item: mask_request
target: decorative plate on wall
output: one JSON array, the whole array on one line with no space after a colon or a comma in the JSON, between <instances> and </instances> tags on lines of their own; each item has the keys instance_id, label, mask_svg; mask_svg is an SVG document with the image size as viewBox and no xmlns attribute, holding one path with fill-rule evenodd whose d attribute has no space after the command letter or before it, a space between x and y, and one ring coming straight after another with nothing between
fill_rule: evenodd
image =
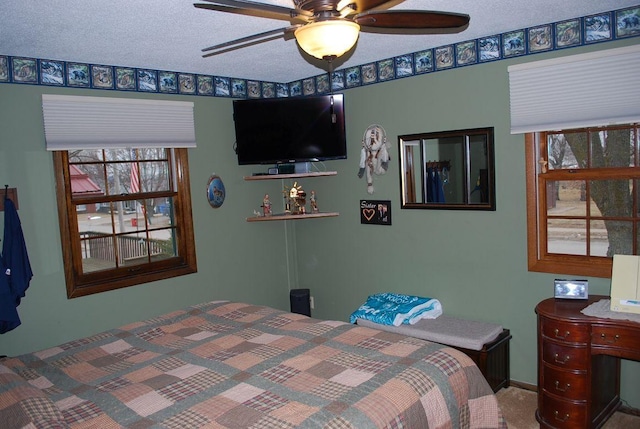
<instances>
[{"instance_id":1,"label":"decorative plate on wall","mask_svg":"<svg viewBox=\"0 0 640 429\"><path fill-rule=\"evenodd\" d=\"M214 208L219 208L223 204L226 194L224 185L221 179L218 175L214 174L210 177L208 182L207 189L207 199L210 205Z\"/></svg>"}]
</instances>

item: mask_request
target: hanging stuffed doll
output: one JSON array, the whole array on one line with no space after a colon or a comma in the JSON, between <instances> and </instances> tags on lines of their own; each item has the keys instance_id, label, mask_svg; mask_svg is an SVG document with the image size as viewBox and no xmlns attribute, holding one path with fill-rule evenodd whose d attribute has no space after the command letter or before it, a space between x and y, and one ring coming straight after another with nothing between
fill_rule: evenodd
<instances>
[{"instance_id":1,"label":"hanging stuffed doll","mask_svg":"<svg viewBox=\"0 0 640 429\"><path fill-rule=\"evenodd\" d=\"M389 154L390 144L387 140L386 133L380 125L374 124L368 127L365 132L363 137L361 155L358 176L361 179L366 173L367 187L367 191L370 195L374 193L373 180L373 176L385 174L388 168L390 158Z\"/></svg>"}]
</instances>

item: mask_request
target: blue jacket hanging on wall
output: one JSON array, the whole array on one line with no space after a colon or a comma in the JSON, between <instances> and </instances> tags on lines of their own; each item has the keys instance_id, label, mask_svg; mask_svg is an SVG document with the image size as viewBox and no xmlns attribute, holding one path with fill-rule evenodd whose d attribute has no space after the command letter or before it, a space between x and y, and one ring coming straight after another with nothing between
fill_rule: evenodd
<instances>
[{"instance_id":1,"label":"blue jacket hanging on wall","mask_svg":"<svg viewBox=\"0 0 640 429\"><path fill-rule=\"evenodd\" d=\"M433 167L427 167L427 202L440 203L445 203L445 199L443 185L437 168Z\"/></svg>"},{"instance_id":2,"label":"blue jacket hanging on wall","mask_svg":"<svg viewBox=\"0 0 640 429\"><path fill-rule=\"evenodd\" d=\"M5 333L19 326L21 322L17 312L17 308L25 294L33 275L30 264L20 220L15 206L12 200L5 197L4 202L5 219L4 224L4 236L2 250L0 257L0 334Z\"/></svg>"}]
</instances>

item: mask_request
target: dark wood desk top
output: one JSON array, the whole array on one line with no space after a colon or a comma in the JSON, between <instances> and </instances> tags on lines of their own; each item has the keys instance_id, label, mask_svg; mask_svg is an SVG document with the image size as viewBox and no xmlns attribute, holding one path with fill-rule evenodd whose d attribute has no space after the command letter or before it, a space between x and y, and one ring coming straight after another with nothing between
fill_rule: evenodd
<instances>
[{"instance_id":1,"label":"dark wood desk top","mask_svg":"<svg viewBox=\"0 0 640 429\"><path fill-rule=\"evenodd\" d=\"M600 295L590 295L587 300L560 299L550 298L540 302L536 308L536 313L552 319L571 321L586 323L609 324L621 326L627 326L631 328L640 329L640 323L628 320L588 316L580 312L582 310L593 303L605 299L610 299L610 296Z\"/></svg>"}]
</instances>

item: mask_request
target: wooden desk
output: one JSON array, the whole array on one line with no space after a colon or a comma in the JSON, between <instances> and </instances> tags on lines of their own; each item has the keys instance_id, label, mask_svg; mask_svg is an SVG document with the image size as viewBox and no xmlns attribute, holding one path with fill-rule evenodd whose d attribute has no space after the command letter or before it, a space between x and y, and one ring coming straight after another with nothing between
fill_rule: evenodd
<instances>
[{"instance_id":1,"label":"wooden desk","mask_svg":"<svg viewBox=\"0 0 640 429\"><path fill-rule=\"evenodd\" d=\"M538 408L535 415L542 428L598 428L620 407L620 358L640 360L640 323L623 320L585 316L580 311L592 303L610 297L594 295L587 300L567 300L551 298L540 302L535 309L538 316Z\"/></svg>"}]
</instances>

